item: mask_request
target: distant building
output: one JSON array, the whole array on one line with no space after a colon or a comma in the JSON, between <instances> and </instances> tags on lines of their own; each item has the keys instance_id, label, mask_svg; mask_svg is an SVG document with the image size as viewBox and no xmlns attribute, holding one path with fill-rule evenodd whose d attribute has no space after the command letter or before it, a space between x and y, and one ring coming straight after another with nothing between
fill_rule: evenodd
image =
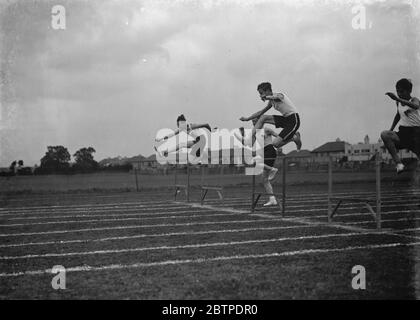
<instances>
[{"instance_id":1,"label":"distant building","mask_svg":"<svg viewBox=\"0 0 420 320\"><path fill-rule=\"evenodd\" d=\"M315 149L311 152L314 156L313 158L314 162L320 163L324 163L328 162L329 157L332 157L333 161L339 161L344 159L347 155L350 144L337 138L337 140L333 142L328 142Z\"/></svg>"},{"instance_id":2,"label":"distant building","mask_svg":"<svg viewBox=\"0 0 420 320\"><path fill-rule=\"evenodd\" d=\"M370 143L369 136L366 135L362 144L362 142L355 144L350 145L346 150L348 161L358 162L362 162L371 160L378 151L381 155L382 159L388 162L392 162L392 158L390 154L385 148L383 143L380 138L377 143ZM399 154L402 159L410 158L414 158L416 157L414 153L410 151L406 150L400 150Z\"/></svg>"},{"instance_id":3,"label":"distant building","mask_svg":"<svg viewBox=\"0 0 420 320\"><path fill-rule=\"evenodd\" d=\"M155 156L154 154L150 156L146 158L147 157L140 156L134 157L129 159L128 162L132 165L133 169L140 170L152 170L157 168L161 165L157 162L156 158L156 154Z\"/></svg>"},{"instance_id":4,"label":"distant building","mask_svg":"<svg viewBox=\"0 0 420 320\"><path fill-rule=\"evenodd\" d=\"M157 160L155 154L152 155L146 158L144 158L137 162L139 165L139 167L137 167L141 170L148 169L155 169L159 167L160 165ZM133 164L133 169L134 167L134 162Z\"/></svg>"},{"instance_id":5,"label":"distant building","mask_svg":"<svg viewBox=\"0 0 420 320\"><path fill-rule=\"evenodd\" d=\"M362 142L355 144L349 145L347 149L347 156L349 161L354 161L358 162L367 161L371 160L374 155L378 152L383 153L381 152L385 151L380 148L384 145L383 144L380 140L376 143L370 143L370 140L368 136L365 136L363 144Z\"/></svg>"},{"instance_id":6,"label":"distant building","mask_svg":"<svg viewBox=\"0 0 420 320\"><path fill-rule=\"evenodd\" d=\"M302 150L298 151L294 150L287 154L288 163L290 164L294 164L298 167L303 167L310 164L314 162L314 154L310 153L312 152L308 150Z\"/></svg>"},{"instance_id":7,"label":"distant building","mask_svg":"<svg viewBox=\"0 0 420 320\"><path fill-rule=\"evenodd\" d=\"M100 161L99 160L99 165L102 167L123 166L124 165L137 163L142 160L146 158L141 155L140 155L129 158L127 157L123 157L119 156L114 158L107 158Z\"/></svg>"}]
</instances>

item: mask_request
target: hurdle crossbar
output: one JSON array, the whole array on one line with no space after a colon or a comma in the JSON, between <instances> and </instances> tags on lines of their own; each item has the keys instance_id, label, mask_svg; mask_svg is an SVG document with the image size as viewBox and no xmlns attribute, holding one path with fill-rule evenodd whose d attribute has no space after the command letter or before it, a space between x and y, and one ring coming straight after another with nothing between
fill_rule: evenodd
<instances>
[{"instance_id":1,"label":"hurdle crossbar","mask_svg":"<svg viewBox=\"0 0 420 320\"><path fill-rule=\"evenodd\" d=\"M201 196L200 201L201 205L204 205L204 202L207 195L209 191L215 191L219 198L223 205L224 199L223 190L223 186L220 185L218 186L205 185L204 183L205 169L205 165L202 165L201 170L201 183L200 187L201 191ZM221 166L221 174L223 177L223 166Z\"/></svg>"},{"instance_id":2,"label":"hurdle crossbar","mask_svg":"<svg viewBox=\"0 0 420 320\"><path fill-rule=\"evenodd\" d=\"M375 157L375 176L376 184L375 197L367 197L363 198L353 197L333 197L333 172L332 157L329 157L328 164L328 222L332 222L333 218L337 213L340 206L345 202L359 202L365 205L369 212L373 217L376 223L377 230L381 230L381 163L380 154L376 152ZM337 202L337 203L333 208L333 202ZM376 209L373 207L376 206Z\"/></svg>"}]
</instances>

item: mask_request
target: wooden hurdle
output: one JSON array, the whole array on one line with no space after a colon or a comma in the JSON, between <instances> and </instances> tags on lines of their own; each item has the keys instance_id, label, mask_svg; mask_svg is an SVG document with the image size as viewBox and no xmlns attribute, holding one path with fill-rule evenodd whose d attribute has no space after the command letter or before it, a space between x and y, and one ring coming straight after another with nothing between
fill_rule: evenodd
<instances>
[{"instance_id":1,"label":"wooden hurdle","mask_svg":"<svg viewBox=\"0 0 420 320\"><path fill-rule=\"evenodd\" d=\"M177 168L177 164L175 164L175 181L174 186L175 190L174 199L176 202L177 198L177 197L181 190L183 190L185 191L186 199L187 202L190 202L190 166L188 160L186 165L187 167L187 180L185 184L179 184L178 181Z\"/></svg>"},{"instance_id":2,"label":"wooden hurdle","mask_svg":"<svg viewBox=\"0 0 420 320\"><path fill-rule=\"evenodd\" d=\"M333 197L333 170L332 157L329 157L328 164L328 222L332 222L334 216L343 202L358 202L364 204L375 220L377 229L380 230L381 228L381 162L380 153L375 153L375 169L376 191L375 197L360 198L356 197ZM333 209L333 202L336 201L337 203ZM373 206L373 205L376 205L376 212Z\"/></svg>"},{"instance_id":3,"label":"wooden hurdle","mask_svg":"<svg viewBox=\"0 0 420 320\"><path fill-rule=\"evenodd\" d=\"M222 204L224 203L223 189L223 185L216 186L206 185L204 184L205 170L205 165L201 165L201 185L200 183L201 194L200 201L201 205L204 205L205 198L209 191L215 191L220 199ZM223 172L224 168L222 164L221 166L221 174L223 177Z\"/></svg>"},{"instance_id":4,"label":"wooden hurdle","mask_svg":"<svg viewBox=\"0 0 420 320\"><path fill-rule=\"evenodd\" d=\"M278 205L281 207L281 212L283 217L285 216L286 206L286 180L287 166L288 162L286 157L283 157L282 162L282 193L269 193L256 191L256 179L255 175L252 175L252 193L251 200L252 198L251 205L251 213L254 213L259 200L263 195L266 196L274 196L281 197L282 199L282 205Z\"/></svg>"}]
</instances>

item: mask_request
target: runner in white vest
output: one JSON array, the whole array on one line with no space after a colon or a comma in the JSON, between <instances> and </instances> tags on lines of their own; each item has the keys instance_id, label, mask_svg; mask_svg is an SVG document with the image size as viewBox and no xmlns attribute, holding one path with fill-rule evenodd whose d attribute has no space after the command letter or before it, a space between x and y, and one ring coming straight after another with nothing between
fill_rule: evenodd
<instances>
[{"instance_id":1,"label":"runner in white vest","mask_svg":"<svg viewBox=\"0 0 420 320\"><path fill-rule=\"evenodd\" d=\"M283 93L273 93L270 82L266 82L258 85L257 89L260 95L260 98L264 101L268 101L267 106L263 109L248 117L241 117L240 121L250 121L256 119L258 119L253 129L252 140L252 144L254 144L256 139L255 137L256 131L262 129L265 123L275 125L276 128L283 128L279 135L273 140L273 144L276 148L280 148L290 142L294 141L299 151L302 145L300 134L298 130L300 126L300 118L297 109L289 98ZM272 108L276 110L281 114L271 115L266 115L265 113Z\"/></svg>"},{"instance_id":2,"label":"runner in white vest","mask_svg":"<svg viewBox=\"0 0 420 320\"><path fill-rule=\"evenodd\" d=\"M411 81L407 79L401 79L396 84L397 95L391 92L386 93L392 100L396 101L397 109L397 113L395 117L390 130L384 131L380 134L385 146L391 155L396 164L397 173L403 172L405 168L398 154L398 150L403 149L407 149L415 153L420 160L420 99L411 96L413 86ZM399 124L398 132L394 132L394 128Z\"/></svg>"}]
</instances>

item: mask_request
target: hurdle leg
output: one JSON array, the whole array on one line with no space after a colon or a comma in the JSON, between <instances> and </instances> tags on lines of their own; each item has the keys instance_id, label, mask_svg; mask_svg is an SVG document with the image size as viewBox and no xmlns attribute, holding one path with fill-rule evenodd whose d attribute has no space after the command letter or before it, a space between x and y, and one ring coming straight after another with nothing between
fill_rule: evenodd
<instances>
[{"instance_id":1,"label":"hurdle leg","mask_svg":"<svg viewBox=\"0 0 420 320\"><path fill-rule=\"evenodd\" d=\"M176 201L178 190L177 186L176 188L177 182L177 166L175 163L174 170L174 180L175 190L174 201Z\"/></svg>"},{"instance_id":2,"label":"hurdle leg","mask_svg":"<svg viewBox=\"0 0 420 320\"><path fill-rule=\"evenodd\" d=\"M175 202L177 200L177 196L179 191L179 188L177 187L175 187L175 191L174 198Z\"/></svg>"},{"instance_id":3,"label":"hurdle leg","mask_svg":"<svg viewBox=\"0 0 420 320\"><path fill-rule=\"evenodd\" d=\"M285 156L283 159L282 182L282 214L283 218L285 216L286 200L286 182L287 164L287 160Z\"/></svg>"},{"instance_id":4,"label":"hurdle leg","mask_svg":"<svg viewBox=\"0 0 420 320\"><path fill-rule=\"evenodd\" d=\"M219 197L219 198L222 202L224 198L222 192L223 191L217 191L217 193Z\"/></svg>"},{"instance_id":5,"label":"hurdle leg","mask_svg":"<svg viewBox=\"0 0 420 320\"><path fill-rule=\"evenodd\" d=\"M328 159L328 222L332 222L332 215L333 215L331 198L332 196L332 160L330 156Z\"/></svg>"},{"instance_id":6,"label":"hurdle leg","mask_svg":"<svg viewBox=\"0 0 420 320\"><path fill-rule=\"evenodd\" d=\"M252 208L252 212L254 212L254 211L261 196L261 194L258 194L253 204Z\"/></svg>"},{"instance_id":7,"label":"hurdle leg","mask_svg":"<svg viewBox=\"0 0 420 320\"><path fill-rule=\"evenodd\" d=\"M208 190L209 189L202 189L201 204L202 205L204 204L204 200L207 194Z\"/></svg>"},{"instance_id":8,"label":"hurdle leg","mask_svg":"<svg viewBox=\"0 0 420 320\"><path fill-rule=\"evenodd\" d=\"M377 212L375 212L371 205L369 203L365 203L366 206L369 211L372 215L375 221L376 223L377 221Z\"/></svg>"},{"instance_id":9,"label":"hurdle leg","mask_svg":"<svg viewBox=\"0 0 420 320\"><path fill-rule=\"evenodd\" d=\"M337 205L336 205L334 209L331 213L330 220L332 221L333 216L335 215L339 208L342 202L342 200L340 200Z\"/></svg>"},{"instance_id":10,"label":"hurdle leg","mask_svg":"<svg viewBox=\"0 0 420 320\"><path fill-rule=\"evenodd\" d=\"M251 213L254 213L254 210L255 206L254 208L255 194L255 176L253 173L252 178L252 188L251 205Z\"/></svg>"},{"instance_id":11,"label":"hurdle leg","mask_svg":"<svg viewBox=\"0 0 420 320\"><path fill-rule=\"evenodd\" d=\"M186 194L186 198L187 202L190 202L190 168L188 158L188 153L187 156L187 181Z\"/></svg>"},{"instance_id":12,"label":"hurdle leg","mask_svg":"<svg viewBox=\"0 0 420 320\"><path fill-rule=\"evenodd\" d=\"M204 200L207 194L208 190L204 188L204 182L205 170L204 165L201 165L201 177L200 181L201 195L201 205L204 205Z\"/></svg>"},{"instance_id":13,"label":"hurdle leg","mask_svg":"<svg viewBox=\"0 0 420 320\"><path fill-rule=\"evenodd\" d=\"M376 217L377 229L381 231L381 168L380 153L377 153L376 158Z\"/></svg>"},{"instance_id":14,"label":"hurdle leg","mask_svg":"<svg viewBox=\"0 0 420 320\"><path fill-rule=\"evenodd\" d=\"M138 176L138 171L136 167L134 170L135 178L136 189L137 193L139 191Z\"/></svg>"}]
</instances>

